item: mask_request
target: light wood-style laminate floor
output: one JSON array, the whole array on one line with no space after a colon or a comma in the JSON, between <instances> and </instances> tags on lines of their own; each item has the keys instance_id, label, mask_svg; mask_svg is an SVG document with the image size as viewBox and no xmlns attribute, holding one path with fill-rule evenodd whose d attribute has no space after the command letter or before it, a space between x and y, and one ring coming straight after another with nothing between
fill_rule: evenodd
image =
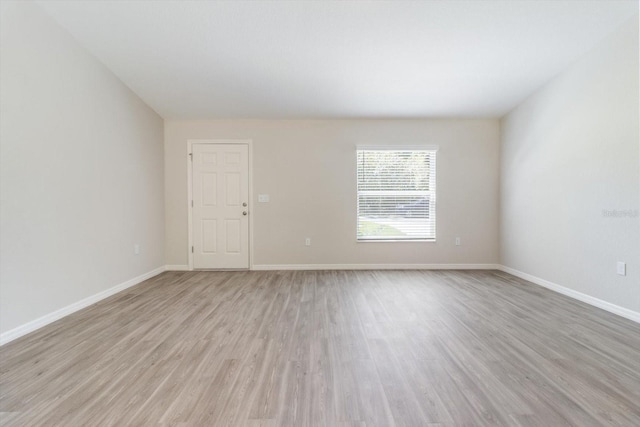
<instances>
[{"instance_id":1,"label":"light wood-style laminate floor","mask_svg":"<svg viewBox=\"0 0 640 427\"><path fill-rule=\"evenodd\" d=\"M497 271L291 271L283 272L167 272L0 348L0 409L4 426L133 426L154 425L199 426L465 426L503 425L516 426L640 426L640 325Z\"/></svg>"}]
</instances>

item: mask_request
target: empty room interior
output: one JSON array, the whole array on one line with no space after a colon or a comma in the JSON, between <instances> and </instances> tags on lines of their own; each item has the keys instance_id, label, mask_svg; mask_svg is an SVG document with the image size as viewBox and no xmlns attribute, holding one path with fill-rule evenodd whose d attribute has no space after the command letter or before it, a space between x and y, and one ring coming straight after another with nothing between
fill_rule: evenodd
<instances>
[{"instance_id":1,"label":"empty room interior","mask_svg":"<svg viewBox=\"0 0 640 427\"><path fill-rule=\"evenodd\" d=\"M640 426L640 171L639 2L635 0L335 1L1 0L0 9L0 426L438 426Z\"/></svg>"}]
</instances>

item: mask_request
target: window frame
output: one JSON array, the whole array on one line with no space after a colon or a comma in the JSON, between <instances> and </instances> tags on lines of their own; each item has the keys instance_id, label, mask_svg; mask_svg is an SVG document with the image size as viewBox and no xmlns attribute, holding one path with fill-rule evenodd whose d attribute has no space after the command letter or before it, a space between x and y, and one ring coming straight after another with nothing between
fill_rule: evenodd
<instances>
[{"instance_id":1,"label":"window frame","mask_svg":"<svg viewBox=\"0 0 640 427\"><path fill-rule=\"evenodd\" d=\"M439 145L428 145L357 145L355 150L356 178L356 220L355 235L357 243L378 243L382 242L403 243L435 243L437 235L437 218L436 214L437 182L437 153L439 149ZM425 151L430 152L433 156L432 162L435 167L429 169L430 182L435 183L434 189L429 191L430 194L429 199L430 206L429 211L433 218L433 236L425 238L403 238L400 236L392 236L387 239L377 236L373 238L364 238L358 235L360 220L360 196L358 171L360 151Z\"/></svg>"}]
</instances>

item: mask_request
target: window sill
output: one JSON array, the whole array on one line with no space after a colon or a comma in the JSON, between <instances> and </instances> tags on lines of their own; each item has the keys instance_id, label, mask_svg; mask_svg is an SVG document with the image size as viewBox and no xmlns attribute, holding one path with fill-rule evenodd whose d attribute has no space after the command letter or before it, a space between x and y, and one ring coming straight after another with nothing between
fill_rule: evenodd
<instances>
[{"instance_id":1,"label":"window sill","mask_svg":"<svg viewBox=\"0 0 640 427\"><path fill-rule=\"evenodd\" d=\"M435 243L437 239L357 239L356 242L359 243L378 243L382 242L403 243Z\"/></svg>"}]
</instances>

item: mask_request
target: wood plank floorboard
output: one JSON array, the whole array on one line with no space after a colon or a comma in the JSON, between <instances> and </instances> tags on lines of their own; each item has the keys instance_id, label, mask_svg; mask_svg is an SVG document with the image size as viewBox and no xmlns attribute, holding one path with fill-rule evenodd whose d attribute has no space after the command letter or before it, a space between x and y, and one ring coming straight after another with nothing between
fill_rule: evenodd
<instances>
[{"instance_id":1,"label":"wood plank floorboard","mask_svg":"<svg viewBox=\"0 0 640 427\"><path fill-rule=\"evenodd\" d=\"M272 272L167 272L0 347L0 424L7 426L241 426L250 427L347 426L640 426L640 325L498 271L280 271Z\"/></svg>"}]
</instances>

